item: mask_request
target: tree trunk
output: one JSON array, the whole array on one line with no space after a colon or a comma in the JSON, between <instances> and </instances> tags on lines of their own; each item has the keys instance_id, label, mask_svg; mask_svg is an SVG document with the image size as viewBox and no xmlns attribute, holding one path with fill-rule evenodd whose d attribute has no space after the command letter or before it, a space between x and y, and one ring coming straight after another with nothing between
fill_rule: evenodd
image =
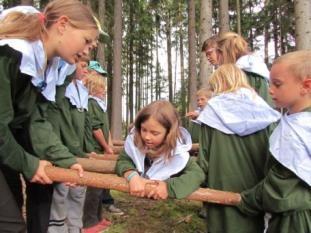
<instances>
[{"instance_id":1,"label":"tree trunk","mask_svg":"<svg viewBox=\"0 0 311 233\"><path fill-rule=\"evenodd\" d=\"M21 3L19 4L24 5L28 5L32 6L33 4L33 0L21 0Z\"/></svg>"},{"instance_id":2,"label":"tree trunk","mask_svg":"<svg viewBox=\"0 0 311 233\"><path fill-rule=\"evenodd\" d=\"M205 40L210 37L212 36L212 0L201 0L200 21L200 40L199 51L201 51L202 46ZM200 52L200 86L201 86L206 82L207 78L211 75L213 71L213 67L212 66L208 61L206 57L205 52Z\"/></svg>"},{"instance_id":3,"label":"tree trunk","mask_svg":"<svg viewBox=\"0 0 311 233\"><path fill-rule=\"evenodd\" d=\"M112 120L111 118L112 126L112 139L122 139L122 94L121 83L122 79L121 66L121 61L122 39L122 0L115 0L114 7L114 39L113 52L114 56L113 61L113 88L112 95L113 93L112 100Z\"/></svg>"},{"instance_id":4,"label":"tree trunk","mask_svg":"<svg viewBox=\"0 0 311 233\"><path fill-rule=\"evenodd\" d=\"M168 75L169 91L169 100L172 104L173 100L173 93L172 76L172 60L171 49L172 45L171 38L171 19L170 14L168 11L166 18L166 25L165 30L166 34L167 50L167 62L168 68L167 66L168 71Z\"/></svg>"},{"instance_id":5,"label":"tree trunk","mask_svg":"<svg viewBox=\"0 0 311 233\"><path fill-rule=\"evenodd\" d=\"M107 68L106 64L105 57L105 46L103 42L99 42L97 49L97 59L103 67ZM103 28L104 28L105 20L105 8L106 10L105 4L105 0L101 0L99 1L98 2L98 19L102 27Z\"/></svg>"},{"instance_id":6,"label":"tree trunk","mask_svg":"<svg viewBox=\"0 0 311 233\"><path fill-rule=\"evenodd\" d=\"M196 97L195 95L197 87L196 78L196 42L195 21L195 0L189 0L188 3L188 22L188 27L189 47L189 90L188 95L189 93L188 99L189 97L189 110L194 110L196 107Z\"/></svg>"},{"instance_id":7,"label":"tree trunk","mask_svg":"<svg viewBox=\"0 0 311 233\"><path fill-rule=\"evenodd\" d=\"M237 13L236 11L237 15L237 32L240 36L241 34L241 13L240 0L236 0L236 9Z\"/></svg>"},{"instance_id":8,"label":"tree trunk","mask_svg":"<svg viewBox=\"0 0 311 233\"><path fill-rule=\"evenodd\" d=\"M229 25L229 4L228 0L220 0L220 6L219 10L220 14L219 15L220 29L220 33L227 32L230 30Z\"/></svg>"},{"instance_id":9,"label":"tree trunk","mask_svg":"<svg viewBox=\"0 0 311 233\"><path fill-rule=\"evenodd\" d=\"M296 25L295 33L296 35L296 47L298 50L307 49L311 49L311 1L309 0L296 0L294 1L295 7L295 15L296 21L295 19Z\"/></svg>"},{"instance_id":10,"label":"tree trunk","mask_svg":"<svg viewBox=\"0 0 311 233\"><path fill-rule=\"evenodd\" d=\"M185 78L184 59L184 48L183 43L184 45L183 36L183 25L181 22L179 32L180 56L180 66L181 84L181 103L182 105L181 116L185 116L186 114L187 105L186 100L186 82ZM186 122L186 118L182 118L185 122L183 122L183 124L184 126Z\"/></svg>"}]
</instances>

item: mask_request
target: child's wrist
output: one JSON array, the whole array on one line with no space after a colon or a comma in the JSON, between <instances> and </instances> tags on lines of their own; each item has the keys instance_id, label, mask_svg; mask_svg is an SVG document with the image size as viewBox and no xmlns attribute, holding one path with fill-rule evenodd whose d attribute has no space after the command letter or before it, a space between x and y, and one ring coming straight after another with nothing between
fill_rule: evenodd
<instances>
[{"instance_id":1,"label":"child's wrist","mask_svg":"<svg viewBox=\"0 0 311 233\"><path fill-rule=\"evenodd\" d=\"M137 175L139 175L137 171L133 171L130 173L129 174L126 178L129 183L133 177Z\"/></svg>"}]
</instances>

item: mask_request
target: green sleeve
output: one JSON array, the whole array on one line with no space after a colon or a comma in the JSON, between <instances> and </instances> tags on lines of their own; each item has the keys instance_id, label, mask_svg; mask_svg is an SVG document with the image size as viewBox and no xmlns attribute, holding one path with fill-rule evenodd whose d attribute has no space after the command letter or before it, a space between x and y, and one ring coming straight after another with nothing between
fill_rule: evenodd
<instances>
[{"instance_id":1,"label":"green sleeve","mask_svg":"<svg viewBox=\"0 0 311 233\"><path fill-rule=\"evenodd\" d=\"M45 159L60 167L68 168L69 167L77 162L75 156L71 153L69 151L67 147L65 147L55 132L54 134L53 128L49 121L48 121L46 116L47 110L49 103L47 102L43 102L38 105L36 109L33 113L31 117L30 130L29 128L30 137L32 144L33 150L40 158Z\"/></svg>"},{"instance_id":2,"label":"green sleeve","mask_svg":"<svg viewBox=\"0 0 311 233\"><path fill-rule=\"evenodd\" d=\"M131 159L126 153L124 150L120 153L120 154L117 161L115 171L117 175L123 177L124 173L129 170L136 170L136 169L135 165Z\"/></svg>"},{"instance_id":3,"label":"green sleeve","mask_svg":"<svg viewBox=\"0 0 311 233\"><path fill-rule=\"evenodd\" d=\"M16 54L16 58L14 55L8 56L8 51L10 50L8 46L0 46L0 106L1 104L0 111L0 162L16 171L21 172L28 178L26 179L31 179L35 173L37 169L39 164L39 160L34 156L26 152L17 142L14 137L12 133L9 125L13 120L15 116L14 107L14 101L12 97L15 94L10 91L14 89L12 81L21 78L29 78L27 77L20 77L19 68L19 62ZM30 76L29 81L30 83Z\"/></svg>"},{"instance_id":4,"label":"green sleeve","mask_svg":"<svg viewBox=\"0 0 311 233\"><path fill-rule=\"evenodd\" d=\"M85 128L84 143L85 144L84 147L86 152L88 153L93 152L95 151L94 144L94 140L92 132L92 126L91 117L88 111L86 114L85 124Z\"/></svg>"},{"instance_id":5,"label":"green sleeve","mask_svg":"<svg viewBox=\"0 0 311 233\"><path fill-rule=\"evenodd\" d=\"M102 128L103 121L102 123L102 121L100 112L98 110L96 101L93 99L89 99L88 110L90 114L91 118L92 129L97 129Z\"/></svg>"},{"instance_id":6,"label":"green sleeve","mask_svg":"<svg viewBox=\"0 0 311 233\"><path fill-rule=\"evenodd\" d=\"M167 181L169 197L173 198L177 198L179 199L187 197L189 195L199 188L202 183L203 183L205 179L205 175L203 171L199 166L197 163L194 158L190 158L186 166L183 170L178 176L170 178Z\"/></svg>"},{"instance_id":7,"label":"green sleeve","mask_svg":"<svg viewBox=\"0 0 311 233\"><path fill-rule=\"evenodd\" d=\"M238 208L242 211L247 214L255 214L261 211L269 212L274 213L281 213L311 209L311 190L309 186L288 169L282 165L273 158L272 158L274 166L272 166L264 180L252 189L242 192L242 201Z\"/></svg>"}]
</instances>

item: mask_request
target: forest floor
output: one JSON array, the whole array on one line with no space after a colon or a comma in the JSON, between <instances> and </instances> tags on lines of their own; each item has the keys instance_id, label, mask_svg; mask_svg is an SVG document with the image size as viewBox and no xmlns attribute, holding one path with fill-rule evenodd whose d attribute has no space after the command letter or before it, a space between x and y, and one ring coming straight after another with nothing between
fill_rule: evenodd
<instances>
[{"instance_id":1,"label":"forest floor","mask_svg":"<svg viewBox=\"0 0 311 233\"><path fill-rule=\"evenodd\" d=\"M148 199L132 197L127 194L116 191L112 191L111 193L116 202L116 206L124 211L124 215L119 216L111 214L105 210L104 214L105 218L109 219L113 224L106 230L102 233L178 233L202 233L206 231L205 221L197 216L202 207L202 203L194 201L184 200L175 200L157 201Z\"/></svg>"}]
</instances>

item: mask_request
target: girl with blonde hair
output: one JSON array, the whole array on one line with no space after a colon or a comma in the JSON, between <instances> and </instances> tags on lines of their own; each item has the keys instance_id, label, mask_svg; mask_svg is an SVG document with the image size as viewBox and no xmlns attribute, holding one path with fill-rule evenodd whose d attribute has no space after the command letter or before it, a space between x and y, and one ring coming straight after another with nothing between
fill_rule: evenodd
<instances>
[{"instance_id":1,"label":"girl with blonde hair","mask_svg":"<svg viewBox=\"0 0 311 233\"><path fill-rule=\"evenodd\" d=\"M240 192L256 185L264 176L263 170L268 152L268 133L269 125L279 119L280 114L272 109L248 84L246 74L233 64L226 64L219 67L208 80L208 86L213 92L213 96L209 101L197 119L201 124L200 146L198 163L204 171L206 175L206 183L209 188L220 190L235 192ZM207 203L207 222L208 232L215 233L222 232L233 233L262 233L264 226L263 215L253 216L249 217L243 214L233 207L223 206L215 204Z\"/></svg>"},{"instance_id":2,"label":"girl with blonde hair","mask_svg":"<svg viewBox=\"0 0 311 233\"><path fill-rule=\"evenodd\" d=\"M269 103L271 103L271 100L268 94L269 71L265 63L261 59L250 52L249 49L248 44L245 39L241 36L233 32L227 32L220 35L217 41L217 53L218 61L219 65L226 64L234 64L244 71L251 87L264 99Z\"/></svg>"},{"instance_id":3,"label":"girl with blonde hair","mask_svg":"<svg viewBox=\"0 0 311 233\"><path fill-rule=\"evenodd\" d=\"M202 171L195 161L191 159L188 152L192 145L191 138L189 134L185 129L180 127L180 123L178 115L174 107L167 101L155 101L143 108L138 114L135 120L134 127L126 138L124 151L120 155L116 167L116 173L120 176L125 177L129 183L130 189L130 194L141 197L146 196L145 185L153 180L157 180L157 188L147 195L149 198L158 199L166 199L167 197L178 198L184 198L198 188L204 179L204 175Z\"/></svg>"},{"instance_id":4,"label":"girl with blonde hair","mask_svg":"<svg viewBox=\"0 0 311 233\"><path fill-rule=\"evenodd\" d=\"M59 143L52 131L51 127L47 127L46 133L40 136L38 142L29 136L31 130L39 129L38 125L31 125L35 122L29 118L45 112L38 109L39 103L44 103L55 100L55 94L56 84L61 81L59 76L68 65L60 67L60 57L68 63L73 64L81 54L88 54L90 49L95 46L98 34L98 27L91 13L81 2L73 0L64 1L60 0L50 1L42 13L32 7L21 6L3 11L0 16L0 86L1 100L0 121L0 135L1 141L0 145L1 173L12 168L11 172L0 176L1 187L4 187L3 196L1 194L0 219L0 229L12 232L23 232L25 227L16 203L12 197L13 192L17 199L22 200L22 194L17 187L21 187L19 179L19 172L23 173L28 181L44 184L52 181L44 174L44 168L48 163L39 159L48 159L56 165L76 169L82 174L82 167L78 165L74 156L63 146ZM52 194L52 186L44 186L27 183L27 222L28 232L46 232L49 215L49 204ZM53 142L57 149L48 151L44 154L34 152L46 141ZM6 185L8 181L12 181L11 189ZM43 203L40 207L38 203Z\"/></svg>"}]
</instances>

